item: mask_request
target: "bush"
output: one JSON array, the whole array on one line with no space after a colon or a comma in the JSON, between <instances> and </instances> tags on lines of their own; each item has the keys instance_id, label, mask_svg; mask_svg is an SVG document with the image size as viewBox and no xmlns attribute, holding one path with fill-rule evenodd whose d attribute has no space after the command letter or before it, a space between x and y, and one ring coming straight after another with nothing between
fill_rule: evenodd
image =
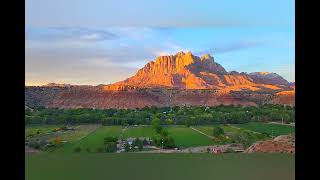
<instances>
[{"instance_id":1,"label":"bush","mask_svg":"<svg viewBox=\"0 0 320 180\"><path fill-rule=\"evenodd\" d=\"M127 143L125 143L124 146L125 151L128 152L130 151L130 145Z\"/></svg>"},{"instance_id":2,"label":"bush","mask_svg":"<svg viewBox=\"0 0 320 180\"><path fill-rule=\"evenodd\" d=\"M31 147L35 149L40 149L40 145L39 142L32 141L34 142L30 142L29 145Z\"/></svg>"},{"instance_id":3,"label":"bush","mask_svg":"<svg viewBox=\"0 0 320 180\"><path fill-rule=\"evenodd\" d=\"M117 148L116 143L114 142L109 142L105 144L105 151L108 153L116 152Z\"/></svg>"},{"instance_id":4,"label":"bush","mask_svg":"<svg viewBox=\"0 0 320 180\"><path fill-rule=\"evenodd\" d=\"M105 143L110 142L115 142L119 139L116 137L105 137L104 140Z\"/></svg>"},{"instance_id":5,"label":"bush","mask_svg":"<svg viewBox=\"0 0 320 180\"><path fill-rule=\"evenodd\" d=\"M213 135L214 137L218 137L222 135L224 135L224 130L222 128L218 126L219 127L214 127L213 130Z\"/></svg>"},{"instance_id":6,"label":"bush","mask_svg":"<svg viewBox=\"0 0 320 180\"><path fill-rule=\"evenodd\" d=\"M172 137L168 137L164 139L164 148L174 148L175 147L175 143L173 138Z\"/></svg>"},{"instance_id":7,"label":"bush","mask_svg":"<svg viewBox=\"0 0 320 180\"><path fill-rule=\"evenodd\" d=\"M81 152L81 148L80 147L76 147L74 150L74 152Z\"/></svg>"},{"instance_id":8,"label":"bush","mask_svg":"<svg viewBox=\"0 0 320 180\"><path fill-rule=\"evenodd\" d=\"M97 154L98 153L102 153L103 152L103 148L100 147L96 149Z\"/></svg>"},{"instance_id":9,"label":"bush","mask_svg":"<svg viewBox=\"0 0 320 180\"><path fill-rule=\"evenodd\" d=\"M133 143L133 146L137 146L140 151L143 149L143 142L138 138L136 138Z\"/></svg>"},{"instance_id":10,"label":"bush","mask_svg":"<svg viewBox=\"0 0 320 180\"><path fill-rule=\"evenodd\" d=\"M229 153L234 153L235 151L231 148L226 148L228 149L224 152Z\"/></svg>"}]
</instances>

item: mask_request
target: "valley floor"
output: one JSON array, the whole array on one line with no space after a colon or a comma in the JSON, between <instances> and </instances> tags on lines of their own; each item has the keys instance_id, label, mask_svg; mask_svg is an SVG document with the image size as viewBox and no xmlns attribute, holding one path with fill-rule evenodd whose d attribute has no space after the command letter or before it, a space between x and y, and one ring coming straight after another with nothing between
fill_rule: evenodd
<instances>
[{"instance_id":1,"label":"valley floor","mask_svg":"<svg viewBox=\"0 0 320 180\"><path fill-rule=\"evenodd\" d=\"M60 127L58 125L40 126L34 126L26 127L26 142L39 141L53 142L57 141L59 145L53 148L49 148L49 152L67 152L72 153L76 148L80 148L82 152L97 152L97 149L104 147L104 137L112 136L125 139L130 137L134 138L141 137L147 137L151 138L155 133L151 126L133 126L129 127L115 126L104 126L92 124L87 125L79 125L73 126L74 130L70 130L62 131L64 130L54 131ZM269 139L273 136L283 135L287 134L294 133L294 127L275 124L259 123L246 123L248 124L228 125L218 125L223 128L225 135L219 139L215 139L212 135L214 125L202 126L194 126L190 127L173 125L171 126L165 126L169 133L173 137L176 146L180 149L185 149L193 147L198 147L229 144L233 142L233 138L244 134L248 134L245 143L249 145L261 140Z\"/></svg>"}]
</instances>

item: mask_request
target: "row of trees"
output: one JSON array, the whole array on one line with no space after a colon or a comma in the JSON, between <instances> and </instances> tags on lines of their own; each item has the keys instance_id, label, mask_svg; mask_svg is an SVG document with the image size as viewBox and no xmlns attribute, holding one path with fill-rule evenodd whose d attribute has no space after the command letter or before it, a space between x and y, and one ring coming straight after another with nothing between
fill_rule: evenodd
<instances>
[{"instance_id":1,"label":"row of trees","mask_svg":"<svg viewBox=\"0 0 320 180\"><path fill-rule=\"evenodd\" d=\"M249 107L229 105L229 106L220 105L215 107L159 107L147 107L140 109L85 109L87 108L75 109L39 108L34 110L26 109L25 112L25 124L70 124L93 123L101 123L104 125L140 125L138 124L150 125L153 119L159 119L161 125L169 125L173 124L190 126L191 125L218 124L231 123L231 124L240 123L245 123L251 121L258 121L262 122L273 121L283 121L287 123L294 122L294 117L295 111L294 107L278 105L265 105L257 107L250 106Z\"/></svg>"},{"instance_id":2,"label":"row of trees","mask_svg":"<svg viewBox=\"0 0 320 180\"><path fill-rule=\"evenodd\" d=\"M168 131L161 126L160 119L156 118L155 117L152 121L152 127L155 131L157 135L153 136L153 142L156 146L161 147L165 149L173 148L175 147L175 143L173 137L169 136L169 135Z\"/></svg>"}]
</instances>

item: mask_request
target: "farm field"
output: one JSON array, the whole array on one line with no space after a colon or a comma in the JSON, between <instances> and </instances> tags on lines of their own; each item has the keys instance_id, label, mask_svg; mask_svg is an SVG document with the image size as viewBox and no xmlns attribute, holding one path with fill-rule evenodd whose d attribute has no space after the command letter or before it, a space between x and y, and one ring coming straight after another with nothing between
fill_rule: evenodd
<instances>
[{"instance_id":1,"label":"farm field","mask_svg":"<svg viewBox=\"0 0 320 180\"><path fill-rule=\"evenodd\" d=\"M62 153L40 153L38 154L30 154L25 157L25 174L26 180L51 180L62 179L75 180L126 179L152 179L157 180L168 179L166 180L175 179L191 180L198 179L204 180L221 179L254 180L258 179L263 180L290 180L295 179L295 166L294 155L284 154L222 154L218 155L206 154L148 154L126 153L122 154L90 153L60 154Z\"/></svg>"},{"instance_id":2,"label":"farm field","mask_svg":"<svg viewBox=\"0 0 320 180\"><path fill-rule=\"evenodd\" d=\"M61 126L55 125L34 125L32 126L27 126L25 129L25 137L31 137L37 135L41 135L45 134L50 133L55 129ZM40 134L37 134L38 133Z\"/></svg>"},{"instance_id":3,"label":"farm field","mask_svg":"<svg viewBox=\"0 0 320 180\"><path fill-rule=\"evenodd\" d=\"M124 130L123 131L123 132L121 136L122 138L137 137L151 137L156 134L155 133L151 126L142 126L138 127L140 126L136 127L128 128Z\"/></svg>"},{"instance_id":4,"label":"farm field","mask_svg":"<svg viewBox=\"0 0 320 180\"><path fill-rule=\"evenodd\" d=\"M66 144L57 151L62 152L72 152L76 147L80 147L83 150L89 149L95 152L99 148L103 148L103 141L104 137L110 136L114 136L123 138L134 137L152 137L155 133L153 129L149 126L135 127L127 128L123 128L120 126L102 126L84 138L79 141L74 143ZM174 126L165 128L169 131L170 136L174 137L175 142L178 147L187 147L202 146L209 145L213 144L212 140L205 136L189 128L182 126Z\"/></svg>"},{"instance_id":5,"label":"farm field","mask_svg":"<svg viewBox=\"0 0 320 180\"><path fill-rule=\"evenodd\" d=\"M269 137L264 134L250 130L244 129L229 125L215 125L211 126L194 126L194 128L208 135L208 136L212 136L213 134L213 128L218 126L222 128L223 129L225 134L223 138L220 138L213 141L215 145L216 144L224 144L235 143L236 139L239 139L236 137L245 136L246 136L246 145L250 145L255 142L258 141L267 139Z\"/></svg>"},{"instance_id":6,"label":"farm field","mask_svg":"<svg viewBox=\"0 0 320 180\"><path fill-rule=\"evenodd\" d=\"M121 138L136 137L152 137L155 133L151 126L137 126L126 128L119 126L105 126L90 124L88 125L80 125L74 126L75 131L53 132L54 129L60 127L55 125L43 126L36 126L26 127L26 132L25 134L26 138L33 139L47 140L51 141L58 138L64 142L62 145L49 150L49 151L64 152L74 152L75 148L81 147L81 151L97 152L99 148L103 149L104 146L103 141L106 136L113 136ZM202 126L194 126L192 127L208 135L208 137L192 129L185 126L164 126L168 131L170 136L172 136L177 147L184 148L191 147L212 145L234 143L235 137L245 136L246 140L246 145L249 145L257 141L263 140L270 138L272 129L275 136L294 132L294 127L275 124L259 123L248 123L246 124L220 125L226 133L224 137L219 139L213 140L209 137L212 135L214 125ZM40 131L39 135L36 133Z\"/></svg>"},{"instance_id":7,"label":"farm field","mask_svg":"<svg viewBox=\"0 0 320 180\"><path fill-rule=\"evenodd\" d=\"M213 143L213 141L208 137L195 131L190 128L183 126L170 126L166 128L168 131L170 136L172 136L174 140L176 145L179 147L188 147L201 146L212 145Z\"/></svg>"},{"instance_id":8,"label":"farm field","mask_svg":"<svg viewBox=\"0 0 320 180\"><path fill-rule=\"evenodd\" d=\"M209 125L207 126L194 126L194 128L199 130L210 136L212 136L213 131L213 127L215 127L219 125L216 125ZM232 126L222 125L220 125L218 126L222 128L226 134L236 133L242 131L240 130L239 129Z\"/></svg>"},{"instance_id":9,"label":"farm field","mask_svg":"<svg viewBox=\"0 0 320 180\"><path fill-rule=\"evenodd\" d=\"M104 142L104 138L108 136L114 136L119 137L121 134L122 133L121 126L100 126L100 127L80 140L72 143L66 144L57 151L62 152L73 152L76 147L80 147L83 151L84 150L90 149L90 151L95 151L99 148L103 148L104 147L103 142Z\"/></svg>"},{"instance_id":10,"label":"farm field","mask_svg":"<svg viewBox=\"0 0 320 180\"><path fill-rule=\"evenodd\" d=\"M242 124L233 124L233 126L237 127L254 131L268 134L269 136L273 135L274 136L284 135L288 134L293 133L295 132L295 128L293 126L289 126L277 124L262 123L256 122L248 122L250 123Z\"/></svg>"}]
</instances>

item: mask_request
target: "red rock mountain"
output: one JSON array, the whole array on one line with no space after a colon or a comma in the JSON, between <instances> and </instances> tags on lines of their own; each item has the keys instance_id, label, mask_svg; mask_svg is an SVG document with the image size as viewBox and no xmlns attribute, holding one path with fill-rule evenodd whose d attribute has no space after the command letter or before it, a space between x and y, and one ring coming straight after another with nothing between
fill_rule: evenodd
<instances>
[{"instance_id":1,"label":"red rock mountain","mask_svg":"<svg viewBox=\"0 0 320 180\"><path fill-rule=\"evenodd\" d=\"M228 72L209 55L207 54L200 57L194 55L190 52L186 53L180 52L174 55L164 56L157 57L155 61L150 61L133 76L125 80L110 85L88 86L80 86L53 84L47 86L33 87L25 87L25 104L29 107L40 106L66 108L141 108L147 106L214 106L224 104L254 105L268 103L294 105L295 99L294 85L288 82L280 76L274 73L239 73L234 71Z\"/></svg>"},{"instance_id":2,"label":"red rock mountain","mask_svg":"<svg viewBox=\"0 0 320 180\"><path fill-rule=\"evenodd\" d=\"M254 72L249 74L251 78L252 78L255 83L264 84L271 84L286 85L290 85L290 83L282 77L279 75L275 73L265 72Z\"/></svg>"},{"instance_id":3,"label":"red rock mountain","mask_svg":"<svg viewBox=\"0 0 320 180\"><path fill-rule=\"evenodd\" d=\"M269 89L279 89L278 85L288 85L288 82L280 76L275 73L240 73L233 71L229 73L208 54L206 54L200 57L194 55L190 52L184 53L185 52L180 52L174 55L164 56L157 57L155 61L150 61L133 76L123 81L121 81L111 85L105 86L105 90L119 90L139 88L166 88L189 89L234 89L232 90L241 89L245 89L256 90L260 89L259 86Z\"/></svg>"}]
</instances>

